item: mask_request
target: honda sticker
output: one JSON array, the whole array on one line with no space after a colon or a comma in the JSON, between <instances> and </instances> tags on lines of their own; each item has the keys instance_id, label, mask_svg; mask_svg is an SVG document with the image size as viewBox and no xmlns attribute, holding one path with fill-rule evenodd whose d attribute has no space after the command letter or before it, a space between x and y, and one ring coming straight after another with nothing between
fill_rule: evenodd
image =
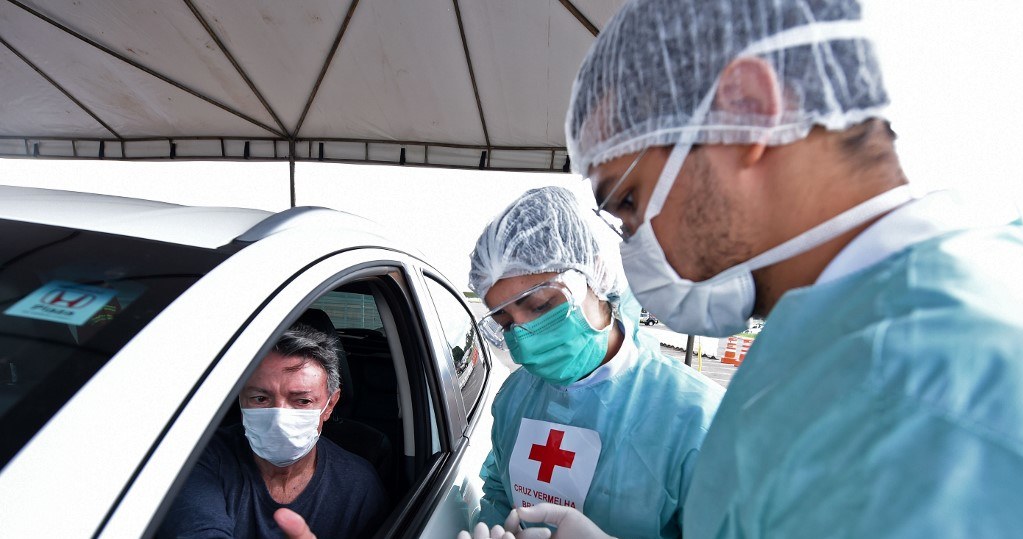
<instances>
[{"instance_id":1,"label":"honda sticker","mask_svg":"<svg viewBox=\"0 0 1023 539\"><path fill-rule=\"evenodd\" d=\"M97 287L66 281L50 281L4 311L5 315L30 318L79 326L84 324L107 304L117 293L115 289Z\"/></svg>"}]
</instances>

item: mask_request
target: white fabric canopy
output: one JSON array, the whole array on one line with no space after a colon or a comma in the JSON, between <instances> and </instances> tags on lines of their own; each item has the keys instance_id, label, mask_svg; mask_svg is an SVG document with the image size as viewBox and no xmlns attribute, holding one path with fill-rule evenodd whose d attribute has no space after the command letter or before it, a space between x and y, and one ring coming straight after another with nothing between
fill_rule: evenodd
<instances>
[{"instance_id":1,"label":"white fabric canopy","mask_svg":"<svg viewBox=\"0 0 1023 539\"><path fill-rule=\"evenodd\" d=\"M563 171L566 160L564 122L572 80L599 27L613 14L623 0L262 0L0 0L0 157L147 159L313 160L518 170Z\"/></svg>"}]
</instances>

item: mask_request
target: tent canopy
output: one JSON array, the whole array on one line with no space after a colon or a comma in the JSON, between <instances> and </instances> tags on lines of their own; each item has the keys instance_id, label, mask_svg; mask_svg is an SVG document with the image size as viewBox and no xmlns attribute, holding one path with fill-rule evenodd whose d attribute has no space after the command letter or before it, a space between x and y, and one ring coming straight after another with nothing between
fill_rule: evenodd
<instances>
[{"instance_id":1,"label":"tent canopy","mask_svg":"<svg viewBox=\"0 0 1023 539\"><path fill-rule=\"evenodd\" d=\"M566 171L564 125L573 76L595 36L623 0L307 0L299 2L232 0L0 0L0 157L152 160L157 159L336 161L505 170Z\"/></svg>"}]
</instances>

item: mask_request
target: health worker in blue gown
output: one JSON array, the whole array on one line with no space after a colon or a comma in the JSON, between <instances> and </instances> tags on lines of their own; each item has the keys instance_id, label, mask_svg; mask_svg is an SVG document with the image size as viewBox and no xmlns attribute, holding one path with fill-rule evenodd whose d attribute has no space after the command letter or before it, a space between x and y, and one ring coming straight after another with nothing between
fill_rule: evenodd
<instances>
[{"instance_id":1,"label":"health worker in blue gown","mask_svg":"<svg viewBox=\"0 0 1023 539\"><path fill-rule=\"evenodd\" d=\"M584 210L571 192L559 186L529 190L485 227L471 256L470 286L491 310L480 322L481 333L495 345L508 349L513 360L523 367L510 374L493 401L493 447L480 474L485 481L480 518L483 527L503 524L513 507L526 507L546 502L575 508L621 538L681 538L684 500L703 439L723 393L723 388L682 362L661 354L659 342L638 334L639 305L629 296L621 275L615 242L603 250L591 226L604 227L591 210Z\"/></svg>"},{"instance_id":2,"label":"health worker in blue gown","mask_svg":"<svg viewBox=\"0 0 1023 539\"><path fill-rule=\"evenodd\" d=\"M622 221L624 270L639 302L667 326L684 333L722 337L743 329L750 315L767 316L765 324L730 386L705 441L684 508L686 538L847 538L1019 537L1023 528L1023 267L1023 228L1018 211L992 203L977 207L962 193L912 191L900 166L886 112L888 100L874 47L864 30L859 3L853 0L632 0L604 26L577 75L566 125L572 167L591 180L598 204ZM604 537L581 513L548 504L516 511L505 527L516 531L519 518L556 524L560 539ZM919 42L901 54L938 54ZM650 413L665 414L667 405L651 399Z\"/></svg>"}]
</instances>

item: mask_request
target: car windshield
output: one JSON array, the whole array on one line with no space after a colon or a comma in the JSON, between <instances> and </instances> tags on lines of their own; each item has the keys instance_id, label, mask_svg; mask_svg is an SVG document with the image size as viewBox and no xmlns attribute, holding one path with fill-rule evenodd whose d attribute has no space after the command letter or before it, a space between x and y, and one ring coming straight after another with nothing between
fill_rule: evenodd
<instances>
[{"instance_id":1,"label":"car windshield","mask_svg":"<svg viewBox=\"0 0 1023 539\"><path fill-rule=\"evenodd\" d=\"M237 249L213 250L80 230L0 219L0 330L0 440L0 468L9 460L104 364L181 293Z\"/></svg>"}]
</instances>

